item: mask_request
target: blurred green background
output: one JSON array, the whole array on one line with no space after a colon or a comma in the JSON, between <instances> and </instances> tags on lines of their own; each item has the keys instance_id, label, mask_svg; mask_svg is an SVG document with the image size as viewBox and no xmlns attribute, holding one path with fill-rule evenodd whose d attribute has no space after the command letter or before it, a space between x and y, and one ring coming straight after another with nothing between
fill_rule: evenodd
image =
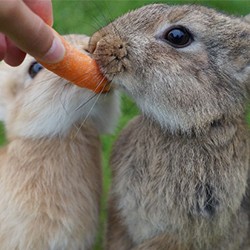
<instances>
[{"instance_id":1,"label":"blurred green background","mask_svg":"<svg viewBox=\"0 0 250 250\"><path fill-rule=\"evenodd\" d=\"M185 0L175 1L159 1L143 0L139 1L123 0L110 1L104 0L93 0L89 1L83 0L53 0L54 16L54 27L60 34L78 33L90 35L94 32L114 19L118 16L128 11L150 3L163 2L170 4L201 4L212 7L227 13L237 15L245 15L250 13L250 0L233 0L229 1L225 0L215 1L216 0L204 1L200 0L192 1ZM122 114L116 131L114 135L108 135L102 136L103 150L104 188L99 233L96 242L95 250L99 250L102 249L103 236L104 232L106 213L106 203L107 195L110 183L109 158L111 147L118 133L132 117L139 112L131 100L125 96L122 96ZM0 144L4 144L5 141L3 125L0 123Z\"/></svg>"}]
</instances>

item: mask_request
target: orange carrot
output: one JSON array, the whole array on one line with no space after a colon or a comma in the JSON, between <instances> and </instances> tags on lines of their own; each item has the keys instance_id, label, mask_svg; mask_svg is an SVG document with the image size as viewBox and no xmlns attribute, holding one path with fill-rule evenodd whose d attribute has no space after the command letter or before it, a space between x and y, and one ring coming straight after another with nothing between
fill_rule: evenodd
<instances>
[{"instance_id":1,"label":"orange carrot","mask_svg":"<svg viewBox=\"0 0 250 250\"><path fill-rule=\"evenodd\" d=\"M56 63L46 63L39 61L39 63L49 70L61 77L71 82L72 83L81 87L87 88L97 93L110 91L110 88L107 80L100 71L100 70L95 60L89 56L78 50L67 42L64 38L60 36L61 39L65 48L65 54L64 58L60 61Z\"/></svg>"}]
</instances>

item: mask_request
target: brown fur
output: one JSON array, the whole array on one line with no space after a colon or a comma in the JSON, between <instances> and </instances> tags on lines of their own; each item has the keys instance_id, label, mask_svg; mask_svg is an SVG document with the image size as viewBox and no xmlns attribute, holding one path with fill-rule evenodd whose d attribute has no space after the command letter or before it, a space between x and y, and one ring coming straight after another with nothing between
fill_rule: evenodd
<instances>
[{"instance_id":1,"label":"brown fur","mask_svg":"<svg viewBox=\"0 0 250 250\"><path fill-rule=\"evenodd\" d=\"M114 146L111 162L113 179L110 196L108 228L107 233L107 249L129 249L158 250L162 249L223 250L250 250L249 199L249 155L250 145L248 132L244 116L247 104L250 81L250 26L244 19L225 15L208 8L194 5L174 6L156 4L146 6L126 14L94 34L90 40L89 49L96 59L106 76L133 98L142 111L142 115L136 118L124 129ZM169 43L164 36L169 29L174 29L182 25L192 34L190 43L182 48L176 47Z\"/></svg>"},{"instance_id":2,"label":"brown fur","mask_svg":"<svg viewBox=\"0 0 250 250\"><path fill-rule=\"evenodd\" d=\"M142 240L142 245L138 244L135 234L128 236L132 239L129 244L133 244L140 249L172 249L172 235L178 238L177 245L185 241L184 247L180 249L189 249L185 244L192 245L191 249L249 249L241 247L249 237L248 230L248 220L249 206L245 207L243 200L246 194L247 178L249 162L249 143L244 122L233 124L225 124L221 127L213 128L206 135L194 136L172 135L161 131L160 127L146 119L139 117L130 123L120 136L114 147L111 163L113 167L113 187L111 191L111 196L123 197L124 201L119 200L116 204L110 203L110 214L113 214L114 207L121 207L116 220L109 220L110 225L107 234L111 245L121 241L123 237L129 238L124 234L116 239L112 229L122 223L123 232L136 227L137 223L141 220L155 232L152 240ZM160 226L164 227L168 225L169 229L165 228L165 234L160 237L154 236L161 232ZM143 226L141 224L135 232L139 233ZM157 222L164 225L155 224L153 217L157 218ZM154 248L150 248L153 240ZM113 231L118 233L118 228ZM179 249L174 245L173 249ZM111 247L107 249L116 249Z\"/></svg>"},{"instance_id":3,"label":"brown fur","mask_svg":"<svg viewBox=\"0 0 250 250\"><path fill-rule=\"evenodd\" d=\"M128 234L126 227L123 223L122 219L119 215L120 211L118 211L116 201L114 198L109 201L108 219L108 223L109 222L106 229L107 233L105 241L105 248L112 250L116 250L117 249L122 250L131 249L132 247L132 241Z\"/></svg>"}]
</instances>

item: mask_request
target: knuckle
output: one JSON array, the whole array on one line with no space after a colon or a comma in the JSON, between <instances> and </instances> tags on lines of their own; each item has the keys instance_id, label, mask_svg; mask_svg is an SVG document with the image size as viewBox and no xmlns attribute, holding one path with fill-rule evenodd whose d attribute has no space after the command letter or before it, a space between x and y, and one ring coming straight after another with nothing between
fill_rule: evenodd
<instances>
[{"instance_id":1,"label":"knuckle","mask_svg":"<svg viewBox=\"0 0 250 250\"><path fill-rule=\"evenodd\" d=\"M5 1L4 4L1 5L0 12L0 28L4 25L4 21L6 27L6 21L7 21L14 18L18 12L20 8L20 1L18 0L12 0L10 1ZM2 23L3 25L1 25Z\"/></svg>"}]
</instances>

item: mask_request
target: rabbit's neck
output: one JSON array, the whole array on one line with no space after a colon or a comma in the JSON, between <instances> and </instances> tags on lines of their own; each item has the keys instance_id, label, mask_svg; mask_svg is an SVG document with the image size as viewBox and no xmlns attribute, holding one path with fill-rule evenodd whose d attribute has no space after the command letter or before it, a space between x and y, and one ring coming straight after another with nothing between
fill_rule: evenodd
<instances>
[{"instance_id":1,"label":"rabbit's neck","mask_svg":"<svg viewBox=\"0 0 250 250\"><path fill-rule=\"evenodd\" d=\"M208 121L201 126L192 126L188 129L184 130L177 128L173 130L174 129L166 129L166 127L160 125L162 133L167 134L167 136L172 135L170 136L186 139L194 139L199 140L206 141L206 139L210 140L212 138L221 140L222 138L227 141L227 140L231 140L238 128L243 129L244 134L246 132L245 130L247 126L245 120L246 119L242 116L238 116L238 117L231 119L225 119L224 117L220 119L216 119L211 121ZM154 126L158 127L159 123L147 117L144 117L144 120L148 120L149 124L151 124Z\"/></svg>"},{"instance_id":2,"label":"rabbit's neck","mask_svg":"<svg viewBox=\"0 0 250 250\"><path fill-rule=\"evenodd\" d=\"M22 137L13 138L7 146L8 150L6 155L8 164L12 162L18 162L12 167L19 171L22 167L22 171L33 169L48 169L46 170L49 176L51 172L66 169L71 169L83 165L82 162L93 155L97 155L100 150L100 143L97 131L89 126L84 126L79 130L74 127L66 137L45 137L37 139Z\"/></svg>"},{"instance_id":3,"label":"rabbit's neck","mask_svg":"<svg viewBox=\"0 0 250 250\"><path fill-rule=\"evenodd\" d=\"M229 120L223 119L214 121L202 130L193 130L193 133L183 134L167 134L164 140L169 150L168 154L171 154L171 160L167 169L173 171L172 179L173 185L180 183L179 189L183 191L183 197L186 195L187 200L198 199L197 207L193 209L198 213L212 215L217 212L222 208L235 209L239 207L245 193L245 189L248 175L250 145L247 127L244 118L240 118L233 120ZM191 193L195 190L195 194ZM175 162L175 167L172 163Z\"/></svg>"}]
</instances>

